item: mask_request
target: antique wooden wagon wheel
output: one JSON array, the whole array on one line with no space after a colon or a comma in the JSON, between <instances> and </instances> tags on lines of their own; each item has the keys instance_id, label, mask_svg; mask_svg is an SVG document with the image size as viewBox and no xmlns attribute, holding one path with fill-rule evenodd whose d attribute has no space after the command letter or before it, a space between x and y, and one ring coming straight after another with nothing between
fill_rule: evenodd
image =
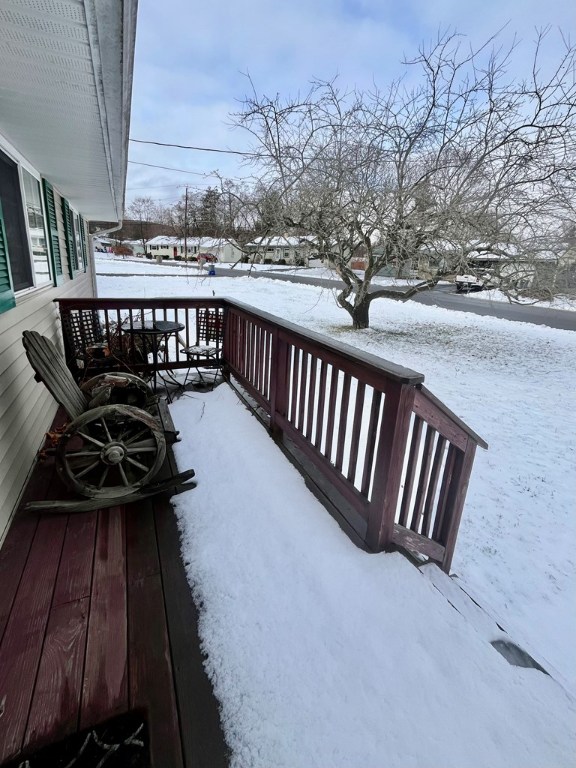
<instances>
[{"instance_id":1,"label":"antique wooden wagon wheel","mask_svg":"<svg viewBox=\"0 0 576 768\"><path fill-rule=\"evenodd\" d=\"M56 467L68 487L85 496L92 498L112 498L126 496L147 485L160 469L166 454L166 441L161 425L149 413L129 405L116 404L94 408L79 416L70 423L62 435L56 451Z\"/></svg>"}]
</instances>

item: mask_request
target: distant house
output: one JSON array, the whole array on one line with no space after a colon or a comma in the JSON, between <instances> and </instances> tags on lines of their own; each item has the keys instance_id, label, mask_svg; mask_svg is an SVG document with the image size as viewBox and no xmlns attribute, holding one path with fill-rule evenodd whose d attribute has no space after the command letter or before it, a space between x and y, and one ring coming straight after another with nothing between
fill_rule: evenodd
<instances>
[{"instance_id":1,"label":"distant house","mask_svg":"<svg viewBox=\"0 0 576 768\"><path fill-rule=\"evenodd\" d=\"M256 263L284 263L294 265L307 266L310 258L313 254L314 248L313 238L302 236L271 236L257 239L247 244L245 248L251 258Z\"/></svg>"},{"instance_id":2,"label":"distant house","mask_svg":"<svg viewBox=\"0 0 576 768\"><path fill-rule=\"evenodd\" d=\"M36 383L22 347L22 330L35 329L59 344L59 318L55 299L96 295L92 246L88 231L89 220L109 222L109 228L117 227L122 218L126 170L137 0L44 3L14 0L0 7L0 393L0 541L5 533L43 437L53 419L57 406L43 385Z\"/></svg>"},{"instance_id":3,"label":"distant house","mask_svg":"<svg viewBox=\"0 0 576 768\"><path fill-rule=\"evenodd\" d=\"M197 260L199 254L203 253L212 254L217 262L234 263L241 258L242 252L234 242L225 238L189 237L186 241L186 254L188 259ZM183 238L164 236L160 235L147 242L147 250L151 255L169 259L184 259L185 242Z\"/></svg>"}]
</instances>

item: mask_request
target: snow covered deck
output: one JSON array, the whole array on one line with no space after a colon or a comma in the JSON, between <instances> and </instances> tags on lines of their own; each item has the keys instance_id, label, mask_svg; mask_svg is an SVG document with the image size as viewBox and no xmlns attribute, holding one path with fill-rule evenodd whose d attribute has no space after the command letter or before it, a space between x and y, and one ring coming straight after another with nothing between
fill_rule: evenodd
<instances>
[{"instance_id":1,"label":"snow covered deck","mask_svg":"<svg viewBox=\"0 0 576 768\"><path fill-rule=\"evenodd\" d=\"M174 500L182 534L182 552L189 580L200 606L200 636L207 655L207 669L220 702L224 730L237 768L351 768L396 768L441 766L445 768L543 767L571 766L574 753L576 703L556 678L536 669L511 666L490 643L510 637L435 566L417 568L399 553L368 554L353 545L306 487L304 480L228 386L206 393L187 393L170 408L184 439L175 447L178 463L196 468L198 488Z\"/></svg>"},{"instance_id":2,"label":"snow covered deck","mask_svg":"<svg viewBox=\"0 0 576 768\"><path fill-rule=\"evenodd\" d=\"M0 648L1 758L135 707L147 709L154 766L224 766L227 760L224 735L233 768L415 767L472 768L564 766L572 765L576 705L558 675L510 665L490 643L510 637L434 565L418 569L399 553L367 554L352 543L306 487L303 479L229 386L224 384L209 392L186 391L170 408L184 439L174 447L179 464L196 468L198 488L174 499L181 541L169 503L161 499L86 515L19 516L0 553L2 637ZM49 463L36 474L27 496L57 494ZM220 706L221 727L211 685Z\"/></svg>"}]
</instances>

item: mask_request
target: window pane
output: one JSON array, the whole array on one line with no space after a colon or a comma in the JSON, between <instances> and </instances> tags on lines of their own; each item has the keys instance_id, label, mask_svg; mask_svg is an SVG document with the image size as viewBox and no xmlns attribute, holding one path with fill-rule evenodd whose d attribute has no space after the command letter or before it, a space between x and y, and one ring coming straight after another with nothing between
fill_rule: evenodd
<instances>
[{"instance_id":1,"label":"window pane","mask_svg":"<svg viewBox=\"0 0 576 768\"><path fill-rule=\"evenodd\" d=\"M23 169L22 172L23 176L24 192L28 224L32 246L33 264L36 285L44 284L51 281L49 265L49 260L47 238L41 199L40 182Z\"/></svg>"},{"instance_id":2,"label":"window pane","mask_svg":"<svg viewBox=\"0 0 576 768\"><path fill-rule=\"evenodd\" d=\"M84 244L82 240L82 235L81 231L79 215L74 213L73 217L74 221L74 226L76 242L76 249L77 253L78 267L79 271L84 271L85 269Z\"/></svg>"},{"instance_id":3,"label":"window pane","mask_svg":"<svg viewBox=\"0 0 576 768\"><path fill-rule=\"evenodd\" d=\"M19 291L32 286L33 282L28 241L26 231L17 164L0 151L0 199L2 205L14 291Z\"/></svg>"}]
</instances>

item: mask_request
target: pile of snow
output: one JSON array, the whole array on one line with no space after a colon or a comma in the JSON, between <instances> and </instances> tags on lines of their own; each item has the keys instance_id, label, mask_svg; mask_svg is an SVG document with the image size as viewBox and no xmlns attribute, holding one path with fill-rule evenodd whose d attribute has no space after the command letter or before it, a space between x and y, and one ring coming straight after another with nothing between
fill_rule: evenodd
<instances>
[{"instance_id":1,"label":"pile of snow","mask_svg":"<svg viewBox=\"0 0 576 768\"><path fill-rule=\"evenodd\" d=\"M224 729L235 768L322 768L436 766L450 768L570 766L575 727L576 703L554 679L536 670L510 666L413 565L399 555L369 555L354 547L304 485L304 481L227 386L209 393L184 396L170 408L184 440L175 447L179 464L196 467L198 489L174 499L182 533L182 549L189 580L201 608L200 629L208 671L221 706Z\"/></svg>"}]
</instances>

